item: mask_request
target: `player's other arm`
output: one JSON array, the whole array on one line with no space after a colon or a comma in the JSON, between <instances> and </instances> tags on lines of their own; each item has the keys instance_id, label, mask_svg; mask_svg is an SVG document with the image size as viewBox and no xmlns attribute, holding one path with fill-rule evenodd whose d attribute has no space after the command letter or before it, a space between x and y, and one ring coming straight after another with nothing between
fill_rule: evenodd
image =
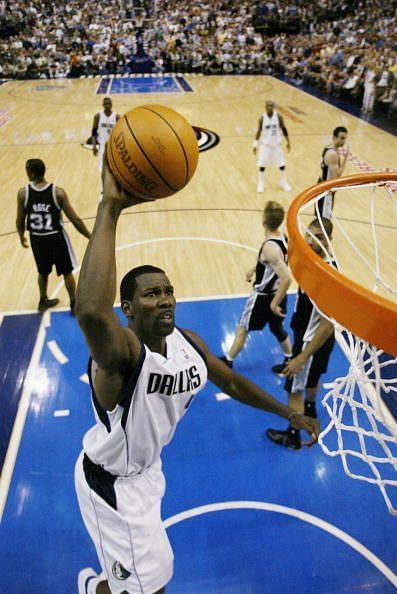
<instances>
[{"instance_id":1,"label":"player's other arm","mask_svg":"<svg viewBox=\"0 0 397 594\"><path fill-rule=\"evenodd\" d=\"M258 142L261 132L263 120L263 116L261 116L260 120L259 118L258 126L256 134L255 139L253 142L253 150L254 154L256 154L257 146L258 146Z\"/></svg>"},{"instance_id":2,"label":"player's other arm","mask_svg":"<svg viewBox=\"0 0 397 594\"><path fill-rule=\"evenodd\" d=\"M286 141L286 145L288 152L290 149L290 141L288 131L285 125L285 123L283 117L278 113L279 122L280 128Z\"/></svg>"},{"instance_id":3,"label":"player's other arm","mask_svg":"<svg viewBox=\"0 0 397 594\"><path fill-rule=\"evenodd\" d=\"M97 140L99 121L99 113L95 114L93 121L92 130L91 140L92 138L93 154L96 156L98 153L98 144Z\"/></svg>"},{"instance_id":4,"label":"player's other arm","mask_svg":"<svg viewBox=\"0 0 397 594\"><path fill-rule=\"evenodd\" d=\"M209 379L223 391L236 400L242 403L277 415L283 418L289 419L295 428L304 430L311 436L313 443L318 440L319 430L319 425L317 420L301 415L297 415L293 409L283 404L274 398L268 393L245 377L235 372L213 355L204 341L191 331L186 331L191 337L200 347L206 356L207 362Z\"/></svg>"},{"instance_id":5,"label":"player's other arm","mask_svg":"<svg viewBox=\"0 0 397 594\"><path fill-rule=\"evenodd\" d=\"M17 197L17 209L16 226L20 241L21 245L26 248L28 247L28 243L25 234L25 225L26 215L24 203L25 201L25 189L21 188L18 192Z\"/></svg>"},{"instance_id":6,"label":"player's other arm","mask_svg":"<svg viewBox=\"0 0 397 594\"><path fill-rule=\"evenodd\" d=\"M78 231L88 239L92 236L86 226L82 220L77 214L71 205L68 197L64 189L56 187L56 194L58 202L61 208L67 217Z\"/></svg>"},{"instance_id":7,"label":"player's other arm","mask_svg":"<svg viewBox=\"0 0 397 594\"><path fill-rule=\"evenodd\" d=\"M300 372L303 368L307 360L321 348L334 331L334 326L328 319L321 315L318 327L311 340L300 354L293 358L289 359L283 371L283 375L290 377Z\"/></svg>"},{"instance_id":8,"label":"player's other arm","mask_svg":"<svg viewBox=\"0 0 397 594\"><path fill-rule=\"evenodd\" d=\"M349 153L348 147L342 160L339 160L339 156L336 150L329 150L325 158L327 164L329 168L330 173L329 174L329 178L334 178L339 177L343 174L347 161Z\"/></svg>"},{"instance_id":9,"label":"player's other arm","mask_svg":"<svg viewBox=\"0 0 397 594\"><path fill-rule=\"evenodd\" d=\"M131 329L123 327L113 309L113 305L116 293L116 273L115 250L116 227L122 208L141 202L137 199L128 200L128 195L119 189L105 164L104 179L104 196L99 206L93 232L83 259L76 295L76 314L78 322L84 334L90 353L98 365L98 371L95 378L95 387L98 400L105 409L112 410L118 402L120 391L127 377L139 359L141 343Z\"/></svg>"},{"instance_id":10,"label":"player's other arm","mask_svg":"<svg viewBox=\"0 0 397 594\"><path fill-rule=\"evenodd\" d=\"M279 278L279 286L270 304L270 307L273 313L281 317L286 317L280 307L280 303L285 296L292 282L292 277L288 267L284 261L282 252L278 246L269 242L263 247L260 257L261 263L266 264L268 262Z\"/></svg>"}]
</instances>

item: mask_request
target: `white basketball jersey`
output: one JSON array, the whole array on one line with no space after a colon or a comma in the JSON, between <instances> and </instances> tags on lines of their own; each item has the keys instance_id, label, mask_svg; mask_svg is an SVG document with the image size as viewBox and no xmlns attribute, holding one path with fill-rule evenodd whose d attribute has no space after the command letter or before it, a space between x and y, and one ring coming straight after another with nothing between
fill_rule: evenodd
<instances>
[{"instance_id":1,"label":"white basketball jersey","mask_svg":"<svg viewBox=\"0 0 397 594\"><path fill-rule=\"evenodd\" d=\"M114 126L116 122L116 112L112 112L109 117L105 115L103 110L99 115L98 131L97 135L98 143L105 144L108 140L110 136L111 131Z\"/></svg>"},{"instance_id":2,"label":"white basketball jersey","mask_svg":"<svg viewBox=\"0 0 397 594\"><path fill-rule=\"evenodd\" d=\"M159 459L162 448L170 442L178 422L185 413L196 393L203 388L207 380L207 368L205 358L198 347L177 328L166 338L166 356L150 351L143 343L138 364L124 387L118 404L112 412L104 410L97 400L93 386L93 378L97 369L96 363L91 360L89 372L93 404L97 423L85 435L83 441L83 449L91 460L115 476L130 476L141 472Z\"/></svg>"},{"instance_id":3,"label":"white basketball jersey","mask_svg":"<svg viewBox=\"0 0 397 594\"><path fill-rule=\"evenodd\" d=\"M271 148L275 148L281 145L282 141L278 114L275 110L270 118L265 111L263 114L262 125L259 141L264 144Z\"/></svg>"}]
</instances>

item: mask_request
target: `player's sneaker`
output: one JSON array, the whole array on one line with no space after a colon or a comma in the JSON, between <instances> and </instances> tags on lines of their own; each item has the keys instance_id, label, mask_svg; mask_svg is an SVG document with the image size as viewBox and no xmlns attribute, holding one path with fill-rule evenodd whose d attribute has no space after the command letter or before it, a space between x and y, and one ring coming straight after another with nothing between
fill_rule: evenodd
<instances>
[{"instance_id":1,"label":"player's sneaker","mask_svg":"<svg viewBox=\"0 0 397 594\"><path fill-rule=\"evenodd\" d=\"M289 360L289 358L285 357L284 361L282 363L274 365L271 369L273 373L280 375L283 375L285 368Z\"/></svg>"},{"instance_id":2,"label":"player's sneaker","mask_svg":"<svg viewBox=\"0 0 397 594\"><path fill-rule=\"evenodd\" d=\"M46 310L55 306L59 303L59 299L56 298L52 299L45 298L41 298L38 305L38 312L42 313L46 311Z\"/></svg>"},{"instance_id":3,"label":"player's sneaker","mask_svg":"<svg viewBox=\"0 0 397 594\"><path fill-rule=\"evenodd\" d=\"M222 361L224 363L230 368L233 368L233 361L230 361L226 356L222 356L217 358Z\"/></svg>"},{"instance_id":4,"label":"player's sneaker","mask_svg":"<svg viewBox=\"0 0 397 594\"><path fill-rule=\"evenodd\" d=\"M272 441L277 444L285 447L292 450L299 450L301 447L301 441L299 432L297 430L294 434L287 430L283 431L274 429L267 429L266 432L267 437Z\"/></svg>"},{"instance_id":5,"label":"player's sneaker","mask_svg":"<svg viewBox=\"0 0 397 594\"><path fill-rule=\"evenodd\" d=\"M92 568L85 568L79 572L78 577L78 594L93 594L92 589L92 581L99 576Z\"/></svg>"},{"instance_id":6,"label":"player's sneaker","mask_svg":"<svg viewBox=\"0 0 397 594\"><path fill-rule=\"evenodd\" d=\"M280 185L281 189L282 189L286 192L290 192L291 191L291 187L287 181L288 180L284 180L286 179L280 181Z\"/></svg>"}]
</instances>

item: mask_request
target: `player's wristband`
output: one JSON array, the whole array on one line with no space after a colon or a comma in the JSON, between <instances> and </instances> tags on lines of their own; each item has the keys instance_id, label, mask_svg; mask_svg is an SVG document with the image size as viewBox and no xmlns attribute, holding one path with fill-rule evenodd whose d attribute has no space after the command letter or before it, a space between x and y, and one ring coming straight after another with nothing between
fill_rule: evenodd
<instances>
[{"instance_id":1,"label":"player's wristband","mask_svg":"<svg viewBox=\"0 0 397 594\"><path fill-rule=\"evenodd\" d=\"M303 416L303 413L298 411L294 411L288 415L287 419L290 423L291 421L291 419L296 415Z\"/></svg>"},{"instance_id":2,"label":"player's wristband","mask_svg":"<svg viewBox=\"0 0 397 594\"><path fill-rule=\"evenodd\" d=\"M256 149L258 145L258 141L256 140L254 140L252 146L253 149Z\"/></svg>"}]
</instances>

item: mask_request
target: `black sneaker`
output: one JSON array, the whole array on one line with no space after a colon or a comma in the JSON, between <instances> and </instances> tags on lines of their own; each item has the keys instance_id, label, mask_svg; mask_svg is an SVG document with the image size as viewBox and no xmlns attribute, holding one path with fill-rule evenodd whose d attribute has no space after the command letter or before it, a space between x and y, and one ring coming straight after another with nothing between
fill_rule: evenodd
<instances>
[{"instance_id":1,"label":"black sneaker","mask_svg":"<svg viewBox=\"0 0 397 594\"><path fill-rule=\"evenodd\" d=\"M38 312L42 313L46 311L48 309L54 307L59 303L59 299L56 298L52 299L45 298L41 298L38 305Z\"/></svg>"},{"instance_id":2,"label":"black sneaker","mask_svg":"<svg viewBox=\"0 0 397 594\"><path fill-rule=\"evenodd\" d=\"M304 415L315 419L317 418L316 403L311 401L305 400L304 405Z\"/></svg>"},{"instance_id":3,"label":"black sneaker","mask_svg":"<svg viewBox=\"0 0 397 594\"><path fill-rule=\"evenodd\" d=\"M217 358L220 360L228 366L229 368L233 368L233 361L228 360L226 357L227 356L222 356Z\"/></svg>"},{"instance_id":4,"label":"black sneaker","mask_svg":"<svg viewBox=\"0 0 397 594\"><path fill-rule=\"evenodd\" d=\"M273 373L280 375L282 375L286 366L286 365L290 359L291 358L285 357L283 363L274 365L271 369Z\"/></svg>"},{"instance_id":5,"label":"black sneaker","mask_svg":"<svg viewBox=\"0 0 397 594\"><path fill-rule=\"evenodd\" d=\"M289 449L294 450L299 450L301 447L301 442L300 435L298 431L294 434L293 434L288 430L283 431L274 429L267 429L266 432L267 437L276 444L281 445Z\"/></svg>"}]
</instances>

